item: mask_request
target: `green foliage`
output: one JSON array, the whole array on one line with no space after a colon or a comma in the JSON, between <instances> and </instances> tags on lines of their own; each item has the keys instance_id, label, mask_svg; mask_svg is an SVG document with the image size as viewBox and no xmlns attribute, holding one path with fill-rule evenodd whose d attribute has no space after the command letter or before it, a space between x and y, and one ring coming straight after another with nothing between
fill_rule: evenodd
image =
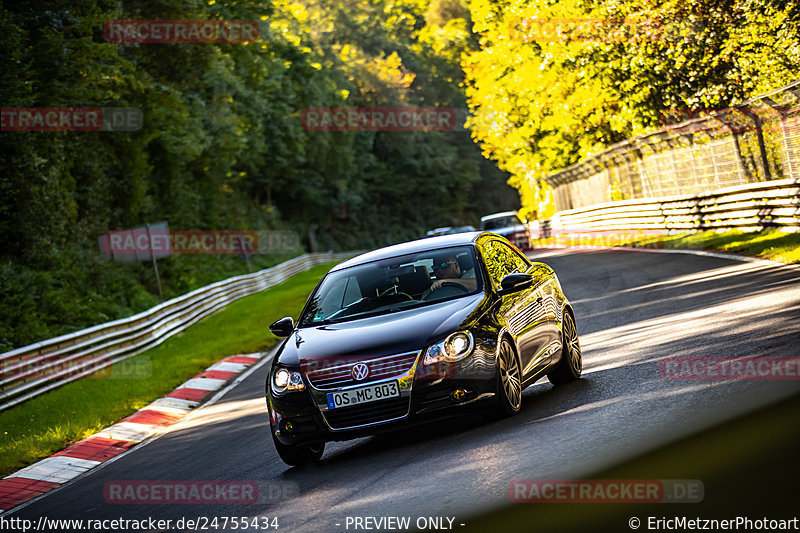
<instances>
[{"instance_id":1,"label":"green foliage","mask_svg":"<svg viewBox=\"0 0 800 533\"><path fill-rule=\"evenodd\" d=\"M722 108L795 81L800 67L800 19L796 3L773 0L629 0L608 3L588 0L471 0L470 5L476 31L481 35L481 50L470 53L464 62L470 105L477 115L470 125L486 156L495 159L501 167L512 174L512 182L520 189L525 209L544 211L540 194L525 191L539 188L542 178L625 139L662 127L667 112Z\"/></svg>"},{"instance_id":2,"label":"green foliage","mask_svg":"<svg viewBox=\"0 0 800 533\"><path fill-rule=\"evenodd\" d=\"M70 443L87 437L129 415L226 356L265 350L276 338L268 331L267 325L284 316L298 316L308 295L332 264L315 267L265 291L238 300L222 311L205 319L156 347L113 365L111 369L71 383L0 413L0 477L62 449Z\"/></svg>"},{"instance_id":3,"label":"green foliage","mask_svg":"<svg viewBox=\"0 0 800 533\"><path fill-rule=\"evenodd\" d=\"M752 256L790 264L800 264L800 234L793 232L785 232L778 229L769 229L756 232L747 232L739 230L733 230L720 232L710 231L670 235L663 238L659 245L668 248L682 248L708 250L708 249Z\"/></svg>"},{"instance_id":4,"label":"green foliage","mask_svg":"<svg viewBox=\"0 0 800 533\"><path fill-rule=\"evenodd\" d=\"M126 315L156 303L156 285L151 265L115 265L97 256L97 237L105 232L165 220L173 230L206 229L292 229L304 237L314 227L320 248L366 248L418 237L434 226L477 223L481 214L515 208L519 201L505 174L485 160L467 132L321 132L304 130L299 115L307 107L440 106L466 110L461 56L478 45L462 0L260 1L217 2L74 0L32 0L0 6L0 66L3 70L0 101L3 107L130 107L142 109L145 126L138 132L0 132L0 269L0 351ZM116 19L239 19L260 21L260 36L253 42L230 44L114 44L103 40L103 22ZM238 258L174 257L159 261L166 297L245 270ZM273 265L279 258L256 258L251 268Z\"/></svg>"}]
</instances>

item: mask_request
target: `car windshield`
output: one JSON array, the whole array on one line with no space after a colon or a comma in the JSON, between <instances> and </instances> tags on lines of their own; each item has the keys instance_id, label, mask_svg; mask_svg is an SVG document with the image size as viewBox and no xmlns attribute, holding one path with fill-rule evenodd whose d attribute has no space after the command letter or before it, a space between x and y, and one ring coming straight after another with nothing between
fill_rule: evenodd
<instances>
[{"instance_id":1,"label":"car windshield","mask_svg":"<svg viewBox=\"0 0 800 533\"><path fill-rule=\"evenodd\" d=\"M390 313L414 308L437 302L458 298L481 291L483 287L473 248L466 246L440 249L405 255L354 266L328 274L312 296L307 307L299 321L301 326L313 326Z\"/></svg>"},{"instance_id":2,"label":"car windshield","mask_svg":"<svg viewBox=\"0 0 800 533\"><path fill-rule=\"evenodd\" d=\"M508 216L500 217L484 220L481 225L481 229L485 230L489 230L514 226L523 224L517 217L512 215Z\"/></svg>"}]
</instances>

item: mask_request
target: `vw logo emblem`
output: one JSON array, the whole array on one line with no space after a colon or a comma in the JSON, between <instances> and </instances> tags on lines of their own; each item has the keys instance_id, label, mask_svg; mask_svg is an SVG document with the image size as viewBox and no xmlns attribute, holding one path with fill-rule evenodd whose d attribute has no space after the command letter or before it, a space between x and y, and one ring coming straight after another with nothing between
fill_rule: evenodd
<instances>
[{"instance_id":1,"label":"vw logo emblem","mask_svg":"<svg viewBox=\"0 0 800 533\"><path fill-rule=\"evenodd\" d=\"M360 381L366 379L369 374L369 369L367 365L363 363L359 362L354 365L351 370L351 375L356 381Z\"/></svg>"}]
</instances>

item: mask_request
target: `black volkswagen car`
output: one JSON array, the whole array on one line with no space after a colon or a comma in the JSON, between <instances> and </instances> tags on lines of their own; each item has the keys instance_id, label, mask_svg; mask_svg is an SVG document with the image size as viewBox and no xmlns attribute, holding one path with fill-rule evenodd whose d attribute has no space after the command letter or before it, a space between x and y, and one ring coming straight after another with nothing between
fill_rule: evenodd
<instances>
[{"instance_id":1,"label":"black volkswagen car","mask_svg":"<svg viewBox=\"0 0 800 533\"><path fill-rule=\"evenodd\" d=\"M321 459L326 441L346 440L478 406L492 408L498 416L512 415L520 410L523 389L545 375L555 386L580 378L582 359L573 312L552 269L545 264L532 262L501 236L483 231L426 238L379 249L340 263L325 276L308 299L296 325L289 316L269 326L274 335L288 337L279 348L267 379L266 390L272 437L280 457L291 466Z\"/></svg>"}]
</instances>

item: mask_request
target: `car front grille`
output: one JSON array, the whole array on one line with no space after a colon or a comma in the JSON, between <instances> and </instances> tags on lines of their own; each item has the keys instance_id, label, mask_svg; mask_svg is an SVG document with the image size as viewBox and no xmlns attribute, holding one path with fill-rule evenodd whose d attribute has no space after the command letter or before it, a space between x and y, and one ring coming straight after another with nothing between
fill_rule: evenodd
<instances>
[{"instance_id":1,"label":"car front grille","mask_svg":"<svg viewBox=\"0 0 800 533\"><path fill-rule=\"evenodd\" d=\"M331 366L306 371L307 376L312 385L317 389L326 390L355 385L365 384L370 382L402 375L409 371L413 366L420 352L409 352L405 353L368 359L351 360L345 363L334 362ZM365 363L369 369L369 374L364 380L356 381L351 374L352 368L355 363Z\"/></svg>"},{"instance_id":2,"label":"car front grille","mask_svg":"<svg viewBox=\"0 0 800 533\"><path fill-rule=\"evenodd\" d=\"M408 415L410 400L407 396L403 398L395 398L373 402L362 405L329 410L322 413L331 428L336 429L346 429L401 418Z\"/></svg>"}]
</instances>

